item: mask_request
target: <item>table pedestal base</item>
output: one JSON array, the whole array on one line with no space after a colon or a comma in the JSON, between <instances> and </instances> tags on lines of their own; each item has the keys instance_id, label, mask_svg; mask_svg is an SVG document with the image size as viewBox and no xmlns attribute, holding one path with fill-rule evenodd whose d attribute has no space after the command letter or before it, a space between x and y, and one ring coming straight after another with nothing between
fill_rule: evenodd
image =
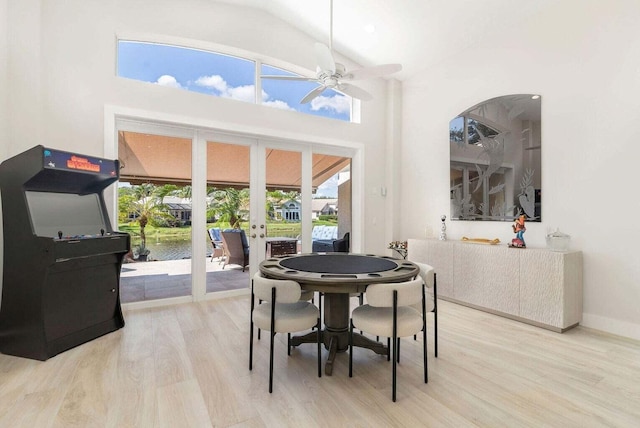
<instances>
[{"instance_id":1,"label":"table pedestal base","mask_svg":"<svg viewBox=\"0 0 640 428\"><path fill-rule=\"evenodd\" d=\"M325 374L329 376L332 375L333 364L336 354L348 351L349 345L349 294L345 293L324 293L324 319L325 327L321 333L321 339L325 347L329 352L325 367ZM370 349L376 353L382 355L388 355L388 347L381 343L370 339L354 331L353 336L353 346ZM295 346L304 343L316 343L318 334L314 331L304 335L291 337L290 345Z\"/></svg>"},{"instance_id":2,"label":"table pedestal base","mask_svg":"<svg viewBox=\"0 0 640 428\"><path fill-rule=\"evenodd\" d=\"M326 329L321 332L321 340L326 348L329 352L325 365L325 375L331 376L336 354L348 351L348 331L339 335L334 332L328 332ZM388 355L388 347L382 343L378 342L358 333L353 332L353 346L365 348L369 349L380 355ZM318 334L314 331L304 335L298 336L292 336L290 344L294 347L304 343L316 343ZM342 348L338 345L346 340L347 346Z\"/></svg>"}]
</instances>

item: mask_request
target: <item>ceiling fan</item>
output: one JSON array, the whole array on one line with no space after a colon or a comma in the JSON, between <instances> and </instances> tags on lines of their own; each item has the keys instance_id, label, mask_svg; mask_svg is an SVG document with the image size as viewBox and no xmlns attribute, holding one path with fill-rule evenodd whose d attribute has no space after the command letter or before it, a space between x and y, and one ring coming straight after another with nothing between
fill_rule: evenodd
<instances>
[{"instance_id":1,"label":"ceiling fan","mask_svg":"<svg viewBox=\"0 0 640 428\"><path fill-rule=\"evenodd\" d=\"M300 102L302 104L308 103L328 89L334 89L352 97L365 101L373 99L372 95L360 87L344 82L346 81L361 80L380 77L400 71L402 68L401 64L386 64L358 69L351 71L347 71L344 65L339 63L335 62L332 52L333 26L333 0L330 0L330 35L329 46L322 43L315 43L314 48L317 65L316 77L312 77L277 75L261 75L262 78L281 80L304 81L316 82L319 85L304 96Z\"/></svg>"}]
</instances>

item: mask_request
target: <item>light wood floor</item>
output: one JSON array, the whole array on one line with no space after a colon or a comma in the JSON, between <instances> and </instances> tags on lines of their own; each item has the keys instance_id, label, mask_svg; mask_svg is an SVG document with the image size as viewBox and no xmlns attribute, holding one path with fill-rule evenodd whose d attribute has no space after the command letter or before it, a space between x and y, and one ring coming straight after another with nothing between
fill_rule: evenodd
<instances>
[{"instance_id":1,"label":"light wood floor","mask_svg":"<svg viewBox=\"0 0 640 428\"><path fill-rule=\"evenodd\" d=\"M332 377L317 378L315 345L301 345L287 358L284 335L277 335L274 393L268 394L268 340L256 341L253 373L248 371L248 296L126 312L127 327L42 362L0 355L0 427L198 427L221 426L248 427L335 427L440 426L463 427L640 427L640 343L578 327L562 335L442 301L439 305L440 348L438 360L433 356L433 336L429 334L429 384L422 383L421 342L406 338L402 343L402 361L398 370L398 402L390 401L391 365L382 357L360 348L354 354L354 378L348 378L348 354L339 354Z\"/></svg>"}]
</instances>

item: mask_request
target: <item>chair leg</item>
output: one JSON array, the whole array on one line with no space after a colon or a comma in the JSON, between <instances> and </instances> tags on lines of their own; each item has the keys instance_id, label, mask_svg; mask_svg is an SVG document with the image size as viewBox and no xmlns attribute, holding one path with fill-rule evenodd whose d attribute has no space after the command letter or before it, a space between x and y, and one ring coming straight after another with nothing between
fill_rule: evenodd
<instances>
[{"instance_id":1,"label":"chair leg","mask_svg":"<svg viewBox=\"0 0 640 428\"><path fill-rule=\"evenodd\" d=\"M319 299L318 305L320 318L322 318L322 293L320 292L318 292L318 301ZM315 297L312 297L311 302L312 303L314 303ZM314 330L317 327L313 327ZM320 327L321 329L321 325L320 323Z\"/></svg>"},{"instance_id":2,"label":"chair leg","mask_svg":"<svg viewBox=\"0 0 640 428\"><path fill-rule=\"evenodd\" d=\"M317 340L318 360L318 377L321 377L321 371L322 373L321 366L321 330L320 317L318 317L317 322Z\"/></svg>"},{"instance_id":3,"label":"chair leg","mask_svg":"<svg viewBox=\"0 0 640 428\"><path fill-rule=\"evenodd\" d=\"M438 356L438 336L437 319L438 315L437 304L437 275L438 274L434 273L434 289L433 291L434 307L433 311L434 315L434 334L435 354L436 359Z\"/></svg>"},{"instance_id":4,"label":"chair leg","mask_svg":"<svg viewBox=\"0 0 640 428\"><path fill-rule=\"evenodd\" d=\"M396 387L397 373L396 375L397 367L396 357L397 349L397 345L398 341L394 333L393 344L393 351L394 357L393 355L392 370L392 401L396 403Z\"/></svg>"},{"instance_id":5,"label":"chair leg","mask_svg":"<svg viewBox=\"0 0 640 428\"><path fill-rule=\"evenodd\" d=\"M428 371L427 350L427 340L426 325L423 331L423 353L424 375L424 382L428 384Z\"/></svg>"},{"instance_id":6,"label":"chair leg","mask_svg":"<svg viewBox=\"0 0 640 428\"><path fill-rule=\"evenodd\" d=\"M438 355L438 338L437 315L437 311L434 311L434 340L435 356L437 359Z\"/></svg>"},{"instance_id":7,"label":"chair leg","mask_svg":"<svg viewBox=\"0 0 640 428\"><path fill-rule=\"evenodd\" d=\"M259 328L258 327L257 340L260 340L261 338L261 329ZM261 298L260 300L259 298L259 304L263 303L262 302Z\"/></svg>"},{"instance_id":8,"label":"chair leg","mask_svg":"<svg viewBox=\"0 0 640 428\"><path fill-rule=\"evenodd\" d=\"M426 310L426 298L424 289L423 288L422 303L422 318L423 326L422 330L423 338L423 351L424 379L424 383L428 383L427 346L427 333Z\"/></svg>"},{"instance_id":9,"label":"chair leg","mask_svg":"<svg viewBox=\"0 0 640 428\"><path fill-rule=\"evenodd\" d=\"M352 377L353 354L353 322L354 321L350 320L349 337L349 377Z\"/></svg>"},{"instance_id":10,"label":"chair leg","mask_svg":"<svg viewBox=\"0 0 640 428\"><path fill-rule=\"evenodd\" d=\"M253 346L253 336L254 332L253 317L253 313L255 305L255 300L253 290L253 281L252 284L251 296L250 307L250 342L249 365L249 369L251 372L252 368Z\"/></svg>"},{"instance_id":11,"label":"chair leg","mask_svg":"<svg viewBox=\"0 0 640 428\"><path fill-rule=\"evenodd\" d=\"M276 288L273 286L272 291L271 307L270 332L270 362L269 385L269 393L272 393L273 385L273 375L274 353L274 348L275 326L275 317L276 295Z\"/></svg>"},{"instance_id":12,"label":"chair leg","mask_svg":"<svg viewBox=\"0 0 640 428\"><path fill-rule=\"evenodd\" d=\"M291 344L291 333L287 333L287 355L290 356L291 347L290 342Z\"/></svg>"},{"instance_id":13,"label":"chair leg","mask_svg":"<svg viewBox=\"0 0 640 428\"><path fill-rule=\"evenodd\" d=\"M398 294L397 290L393 290L393 326L392 330L393 338L393 347L392 376L392 401L396 403L396 398L397 364L396 359L398 350L397 346L399 342L397 334L397 314L398 298Z\"/></svg>"},{"instance_id":14,"label":"chair leg","mask_svg":"<svg viewBox=\"0 0 640 428\"><path fill-rule=\"evenodd\" d=\"M250 343L249 362L249 369L251 372L252 368L253 346L253 323L251 319L250 328Z\"/></svg>"},{"instance_id":15,"label":"chair leg","mask_svg":"<svg viewBox=\"0 0 640 428\"><path fill-rule=\"evenodd\" d=\"M274 354L274 340L275 334L274 332L270 332L270 361L269 382L269 393L272 393L273 387L273 376Z\"/></svg>"}]
</instances>

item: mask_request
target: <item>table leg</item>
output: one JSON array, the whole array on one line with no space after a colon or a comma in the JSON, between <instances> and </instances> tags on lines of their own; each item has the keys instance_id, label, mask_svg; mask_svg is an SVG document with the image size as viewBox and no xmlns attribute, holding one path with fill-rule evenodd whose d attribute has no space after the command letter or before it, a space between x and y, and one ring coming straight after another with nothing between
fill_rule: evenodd
<instances>
[{"instance_id":1,"label":"table leg","mask_svg":"<svg viewBox=\"0 0 640 428\"><path fill-rule=\"evenodd\" d=\"M332 336L329 341L329 347L328 345L329 353L325 366L325 375L330 376L332 375L333 362L334 362L337 350L337 342L336 336Z\"/></svg>"},{"instance_id":2,"label":"table leg","mask_svg":"<svg viewBox=\"0 0 640 428\"><path fill-rule=\"evenodd\" d=\"M321 339L325 347L329 352L325 367L325 373L328 377L332 375L333 364L337 353L347 352L349 347L349 322L350 306L349 308L350 298L348 293L324 293L324 328L321 333ZM366 348L371 350L380 355L388 355L388 349L385 344L370 339L358 333L354 332L353 336L354 346ZM304 335L291 337L291 346L297 346L302 343L316 343L318 334L314 331Z\"/></svg>"},{"instance_id":3,"label":"table leg","mask_svg":"<svg viewBox=\"0 0 640 428\"><path fill-rule=\"evenodd\" d=\"M325 334L336 341L336 352L346 352L349 346L348 333L350 311L350 298L348 293L324 293L324 314ZM325 346L330 342L328 337L325 341Z\"/></svg>"}]
</instances>

